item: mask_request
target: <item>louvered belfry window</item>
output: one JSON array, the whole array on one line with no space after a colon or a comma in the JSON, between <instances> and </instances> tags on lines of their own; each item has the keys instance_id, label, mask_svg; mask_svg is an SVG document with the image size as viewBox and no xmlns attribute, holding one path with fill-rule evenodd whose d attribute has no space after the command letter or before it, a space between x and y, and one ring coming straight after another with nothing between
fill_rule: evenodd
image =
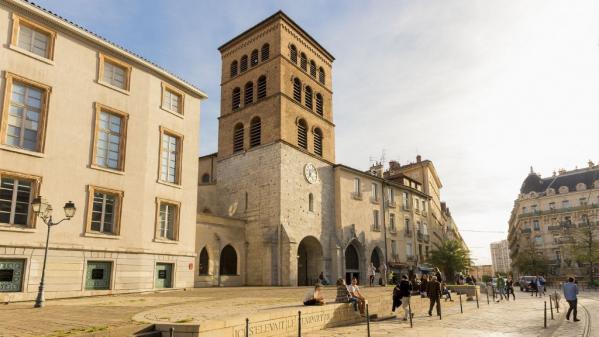
<instances>
[{"instance_id":1,"label":"louvered belfry window","mask_svg":"<svg viewBox=\"0 0 599 337\"><path fill-rule=\"evenodd\" d=\"M248 57L247 55L243 55L241 58L240 63L240 72L245 72L247 70L248 64Z\"/></svg>"},{"instance_id":2,"label":"louvered belfry window","mask_svg":"<svg viewBox=\"0 0 599 337\"><path fill-rule=\"evenodd\" d=\"M323 68L321 66L319 69L319 82L323 84L325 84L325 72Z\"/></svg>"},{"instance_id":3,"label":"louvered belfry window","mask_svg":"<svg viewBox=\"0 0 599 337\"><path fill-rule=\"evenodd\" d=\"M238 73L238 63L236 60L231 63L230 74L231 77L235 77Z\"/></svg>"},{"instance_id":4,"label":"louvered belfry window","mask_svg":"<svg viewBox=\"0 0 599 337\"><path fill-rule=\"evenodd\" d=\"M264 61L268 60L269 59L269 55L270 47L268 43L267 43L263 45L261 51L261 60Z\"/></svg>"},{"instance_id":5,"label":"louvered belfry window","mask_svg":"<svg viewBox=\"0 0 599 337\"><path fill-rule=\"evenodd\" d=\"M261 76L258 80L257 85L257 98L260 99L265 98L266 96L266 78L265 76Z\"/></svg>"},{"instance_id":6,"label":"louvered belfry window","mask_svg":"<svg viewBox=\"0 0 599 337\"><path fill-rule=\"evenodd\" d=\"M244 105L247 105L252 103L253 101L253 84L252 82L248 82L245 86L244 95Z\"/></svg>"},{"instance_id":7,"label":"louvered belfry window","mask_svg":"<svg viewBox=\"0 0 599 337\"><path fill-rule=\"evenodd\" d=\"M306 108L312 110L313 106L313 95L312 90L310 86L307 86L305 89L305 104Z\"/></svg>"},{"instance_id":8,"label":"louvered belfry window","mask_svg":"<svg viewBox=\"0 0 599 337\"><path fill-rule=\"evenodd\" d=\"M250 147L260 146L261 142L261 119L258 117L254 117L251 122L250 125Z\"/></svg>"},{"instance_id":9,"label":"louvered belfry window","mask_svg":"<svg viewBox=\"0 0 599 337\"><path fill-rule=\"evenodd\" d=\"M297 64L297 50L295 46L293 45L291 45L290 48L290 58L293 63Z\"/></svg>"},{"instance_id":10,"label":"louvered belfry window","mask_svg":"<svg viewBox=\"0 0 599 337\"><path fill-rule=\"evenodd\" d=\"M319 93L317 94L316 95L316 110L317 114L323 116L323 98L321 94Z\"/></svg>"},{"instance_id":11,"label":"louvered belfry window","mask_svg":"<svg viewBox=\"0 0 599 337\"><path fill-rule=\"evenodd\" d=\"M306 120L300 119L298 122L298 146L303 147L301 148L307 149L307 125L305 121Z\"/></svg>"},{"instance_id":12,"label":"louvered belfry window","mask_svg":"<svg viewBox=\"0 0 599 337\"><path fill-rule=\"evenodd\" d=\"M305 71L307 71L307 58L305 54L303 53L301 53L300 58L300 67Z\"/></svg>"},{"instance_id":13,"label":"louvered belfry window","mask_svg":"<svg viewBox=\"0 0 599 337\"><path fill-rule=\"evenodd\" d=\"M316 77L316 65L314 61L312 59L310 62L310 74L312 77Z\"/></svg>"},{"instance_id":14,"label":"louvered belfry window","mask_svg":"<svg viewBox=\"0 0 599 337\"><path fill-rule=\"evenodd\" d=\"M250 63L251 67L252 67L258 64L259 58L258 54L258 50L253 50L251 54L251 58Z\"/></svg>"},{"instance_id":15,"label":"louvered belfry window","mask_svg":"<svg viewBox=\"0 0 599 337\"><path fill-rule=\"evenodd\" d=\"M243 124L239 123L234 127L233 144L233 152L236 152L243 151L244 143L244 129Z\"/></svg>"},{"instance_id":16,"label":"louvered belfry window","mask_svg":"<svg viewBox=\"0 0 599 337\"><path fill-rule=\"evenodd\" d=\"M293 94L294 100L299 103L301 103L301 81L297 78L294 79Z\"/></svg>"},{"instance_id":17,"label":"louvered belfry window","mask_svg":"<svg viewBox=\"0 0 599 337\"><path fill-rule=\"evenodd\" d=\"M235 87L232 93L232 109L235 110L240 108L240 100L241 92L240 88L237 87L236 89Z\"/></svg>"},{"instance_id":18,"label":"louvered belfry window","mask_svg":"<svg viewBox=\"0 0 599 337\"><path fill-rule=\"evenodd\" d=\"M323 142L322 131L318 128L317 127L314 131L314 151L318 156L322 156L323 152Z\"/></svg>"}]
</instances>

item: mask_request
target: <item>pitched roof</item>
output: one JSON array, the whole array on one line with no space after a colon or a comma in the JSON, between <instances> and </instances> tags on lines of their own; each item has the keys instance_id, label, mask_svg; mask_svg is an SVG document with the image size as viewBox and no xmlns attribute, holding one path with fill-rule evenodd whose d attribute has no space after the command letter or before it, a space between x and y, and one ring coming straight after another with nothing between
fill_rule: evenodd
<instances>
[{"instance_id":1,"label":"pitched roof","mask_svg":"<svg viewBox=\"0 0 599 337\"><path fill-rule=\"evenodd\" d=\"M117 51L134 60L150 68L171 80L185 87L204 99L208 97L202 90L178 76L172 73L153 62L134 52L107 39L100 35L89 30L84 27L65 18L29 0L7 0L8 3L15 5L24 10L28 11L32 14L44 17L45 19L69 29L77 33L82 37L92 40L98 44L104 44L105 46Z\"/></svg>"},{"instance_id":2,"label":"pitched roof","mask_svg":"<svg viewBox=\"0 0 599 337\"><path fill-rule=\"evenodd\" d=\"M559 189L562 185L568 187L569 191L575 191L577 183L584 183L589 188L593 187L594 182L599 179L599 164L597 166L569 171L558 175L545 178L541 178L537 173L531 172L524 180L520 190L520 193L526 194L534 191L540 193L544 192L549 188Z\"/></svg>"},{"instance_id":3,"label":"pitched roof","mask_svg":"<svg viewBox=\"0 0 599 337\"><path fill-rule=\"evenodd\" d=\"M221 52L232 44L266 24L271 22L278 18L280 18L286 21L296 29L296 30L313 44L332 61L335 60L334 56L329 52L315 39L309 34L300 26L281 10L280 10L253 26L226 42L217 49Z\"/></svg>"}]
</instances>

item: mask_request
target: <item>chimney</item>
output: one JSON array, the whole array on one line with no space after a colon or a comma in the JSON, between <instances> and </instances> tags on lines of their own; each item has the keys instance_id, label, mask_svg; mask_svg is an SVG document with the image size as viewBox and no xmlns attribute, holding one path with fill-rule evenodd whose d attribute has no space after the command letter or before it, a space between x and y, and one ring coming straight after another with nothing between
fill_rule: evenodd
<instances>
[{"instance_id":1,"label":"chimney","mask_svg":"<svg viewBox=\"0 0 599 337\"><path fill-rule=\"evenodd\" d=\"M390 171L392 171L400 168L401 166L402 165L398 162L393 160L389 162L389 167Z\"/></svg>"},{"instance_id":2,"label":"chimney","mask_svg":"<svg viewBox=\"0 0 599 337\"><path fill-rule=\"evenodd\" d=\"M417 163L420 163L421 161L421 155L417 155L416 158Z\"/></svg>"},{"instance_id":3,"label":"chimney","mask_svg":"<svg viewBox=\"0 0 599 337\"><path fill-rule=\"evenodd\" d=\"M382 163L380 162L376 162L375 164L371 166L369 172L374 176L381 177L382 179L383 175L383 171L384 167Z\"/></svg>"},{"instance_id":4,"label":"chimney","mask_svg":"<svg viewBox=\"0 0 599 337\"><path fill-rule=\"evenodd\" d=\"M558 174L561 175L565 174L566 172L567 171L563 168L561 168L558 170Z\"/></svg>"}]
</instances>

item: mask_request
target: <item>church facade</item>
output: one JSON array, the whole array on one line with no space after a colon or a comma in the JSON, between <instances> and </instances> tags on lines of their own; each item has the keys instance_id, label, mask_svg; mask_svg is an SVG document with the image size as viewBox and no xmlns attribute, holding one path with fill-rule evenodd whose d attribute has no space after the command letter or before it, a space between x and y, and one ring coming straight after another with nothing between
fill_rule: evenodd
<instances>
[{"instance_id":1,"label":"church facade","mask_svg":"<svg viewBox=\"0 0 599 337\"><path fill-rule=\"evenodd\" d=\"M335 128L332 105L332 64L335 58L312 37L284 13L278 12L219 47L222 60L218 152L199 158L198 215L196 237L198 259L195 286L234 285L308 285L314 283L321 272L328 279L357 277L365 283L367 266L372 262L377 267L385 263L393 270L411 272L424 263L432 248L432 235L427 231L431 218L430 205L436 200L424 191L429 188L410 176L411 171L385 172L379 163L366 172L335 163ZM439 180L433 167L431 179L438 182L435 186L438 198Z\"/></svg>"}]
</instances>

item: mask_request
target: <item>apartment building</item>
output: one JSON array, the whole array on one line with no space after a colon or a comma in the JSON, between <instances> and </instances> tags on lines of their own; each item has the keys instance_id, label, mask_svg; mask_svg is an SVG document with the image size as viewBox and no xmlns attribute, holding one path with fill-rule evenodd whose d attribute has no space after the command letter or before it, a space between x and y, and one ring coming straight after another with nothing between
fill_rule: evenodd
<instances>
[{"instance_id":1,"label":"apartment building","mask_svg":"<svg viewBox=\"0 0 599 337\"><path fill-rule=\"evenodd\" d=\"M62 205L71 200L78 208L73 218L51 228L46 272L46 298L117 293L158 289L192 287L194 279L198 133L200 101L207 97L202 91L147 60L87 30L27 1L7 0L0 2L0 30L3 41L0 51L0 93L2 101L0 122L0 301L29 300L35 298L41 276L47 227L33 212L31 202L38 196L52 206L54 220L63 218Z\"/></svg>"}]
</instances>

